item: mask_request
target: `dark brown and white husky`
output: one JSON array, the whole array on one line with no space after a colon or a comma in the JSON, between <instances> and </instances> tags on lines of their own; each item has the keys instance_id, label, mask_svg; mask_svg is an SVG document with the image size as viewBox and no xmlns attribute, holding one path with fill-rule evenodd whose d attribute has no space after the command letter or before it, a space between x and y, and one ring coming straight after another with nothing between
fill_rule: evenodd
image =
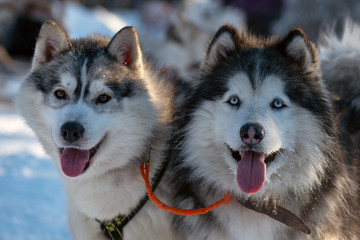
<instances>
[{"instance_id":1,"label":"dark brown and white husky","mask_svg":"<svg viewBox=\"0 0 360 240\"><path fill-rule=\"evenodd\" d=\"M174 216L173 229L178 233L178 239L265 239L269 240L294 239L360 239L358 176L352 166L346 165L347 153L339 143L334 120L334 113L331 99L322 79L316 49L301 29L294 29L282 38L263 39L244 33L239 33L233 27L226 25L220 28L210 43L202 63L200 82L184 108L184 117L177 122L178 130L172 138L173 146L169 156L175 162L170 166L178 174L173 186L175 199L174 204L182 208L196 208L206 206L217 201L226 193L232 193L234 198L230 204L219 207L205 215L193 216Z\"/></svg>"}]
</instances>

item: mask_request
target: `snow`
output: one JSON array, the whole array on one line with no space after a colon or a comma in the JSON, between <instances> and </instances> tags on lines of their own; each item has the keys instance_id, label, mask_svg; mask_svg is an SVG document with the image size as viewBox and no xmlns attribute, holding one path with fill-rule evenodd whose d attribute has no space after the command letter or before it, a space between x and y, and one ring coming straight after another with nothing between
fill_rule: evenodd
<instances>
[{"instance_id":1,"label":"snow","mask_svg":"<svg viewBox=\"0 0 360 240\"><path fill-rule=\"evenodd\" d=\"M71 236L67 221L66 198L65 191L58 173L54 165L47 155L43 151L34 134L26 125L22 119L13 108L0 108L0 214L0 239L5 240L11 239L24 240L40 239L47 240L56 240L71 239Z\"/></svg>"},{"instance_id":2,"label":"snow","mask_svg":"<svg viewBox=\"0 0 360 240\"><path fill-rule=\"evenodd\" d=\"M124 27L129 25L133 26L137 29L141 27L140 19L137 12L133 12L129 11L116 13L111 12L101 7L98 7L94 9L84 8L81 4L73 2L66 3L63 23L66 30L70 38L74 38L85 37L92 34L100 34L106 36L111 37L117 32Z\"/></svg>"}]
</instances>

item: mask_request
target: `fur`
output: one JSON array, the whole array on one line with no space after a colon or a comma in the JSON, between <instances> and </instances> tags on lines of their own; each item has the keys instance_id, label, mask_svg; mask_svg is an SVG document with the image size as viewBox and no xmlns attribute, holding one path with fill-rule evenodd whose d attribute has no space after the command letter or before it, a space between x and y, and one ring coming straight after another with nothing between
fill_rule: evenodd
<instances>
[{"instance_id":1,"label":"fur","mask_svg":"<svg viewBox=\"0 0 360 240\"><path fill-rule=\"evenodd\" d=\"M330 90L335 96L336 101L340 109L339 120L344 129L349 133L354 144L357 149L360 150L360 26L349 19L345 21L344 30L341 37L338 37L334 32L322 33L319 48L319 53L321 66L323 73L323 77L327 84Z\"/></svg>"},{"instance_id":2,"label":"fur","mask_svg":"<svg viewBox=\"0 0 360 240\"><path fill-rule=\"evenodd\" d=\"M319 36L319 29L326 27L330 24L332 24L336 32L340 33L344 27L340 23L344 20L344 16L348 16L358 21L360 20L359 15L359 9L360 5L358 0L346 0L342 1L332 0L320 0L316 1L308 0L292 0L290 1L284 1L284 5L279 19L272 23L272 31L276 34L286 34L289 28L300 27L306 32L308 37L313 41L317 41Z\"/></svg>"},{"instance_id":3,"label":"fur","mask_svg":"<svg viewBox=\"0 0 360 240\"><path fill-rule=\"evenodd\" d=\"M70 40L64 31L54 22L48 21L43 26L38 38L31 72L21 86L16 102L20 112L30 127L34 130L45 150L53 160L61 176L67 192L69 220L74 239L106 239L97 220L109 220L120 214L129 214L146 194L139 167L146 159L149 146L153 148L150 161L150 174L152 178L164 160L163 154L174 114L176 86L181 86L173 80L165 78L165 74L153 72L143 59L136 31L131 27L125 27L111 39L96 35L85 38ZM149 200L136 216L124 228L124 239L171 239L168 214L154 206ZM73 149L78 155L99 145L94 156L90 155L89 166L79 175L70 171L68 167L61 164L67 149ZM83 134L80 130L73 136L65 126L69 121L79 123L83 129ZM168 190L160 184L156 191L161 196ZM74 141L71 137L79 138ZM68 176L73 174L78 176Z\"/></svg>"},{"instance_id":4,"label":"fur","mask_svg":"<svg viewBox=\"0 0 360 240\"><path fill-rule=\"evenodd\" d=\"M231 26L225 25L218 30L210 43L201 66L200 82L187 102L184 112L184 117L177 121L177 130L173 136L169 156L173 161L171 169L178 174L173 183L174 205L183 208L196 208L206 206L219 200L225 192L234 194L234 200L228 205L222 206L205 215L195 216L174 216L173 227L180 239L359 239L360 234L359 227L358 185L356 172L352 166L346 165L347 154L339 143L334 120L334 113L331 100L322 80L316 49L301 29L294 29L281 39L275 37L264 39L245 33L239 33ZM239 201L250 200L266 208L281 206L291 211L304 221L310 227L312 234L308 235L242 206ZM265 179L259 190L241 190L246 184L241 178L249 172L241 172L247 153L265 155L266 170ZM262 136L259 144L248 144L241 132L248 123L263 127ZM241 154L241 161L235 156ZM251 175L258 180L257 176Z\"/></svg>"}]
</instances>

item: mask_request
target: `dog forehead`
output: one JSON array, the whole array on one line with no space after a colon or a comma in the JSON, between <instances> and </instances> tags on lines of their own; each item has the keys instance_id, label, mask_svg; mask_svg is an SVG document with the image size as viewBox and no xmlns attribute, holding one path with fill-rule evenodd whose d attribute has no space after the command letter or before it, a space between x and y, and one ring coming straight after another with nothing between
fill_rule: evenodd
<instances>
[{"instance_id":1,"label":"dog forehead","mask_svg":"<svg viewBox=\"0 0 360 240\"><path fill-rule=\"evenodd\" d=\"M237 94L242 99L255 99L253 98L262 99L273 98L277 96L279 97L285 95L284 89L285 85L283 81L282 81L280 77L274 74L270 74L266 76L250 76L244 72L240 72L233 76L228 82L229 94Z\"/></svg>"},{"instance_id":2,"label":"dog forehead","mask_svg":"<svg viewBox=\"0 0 360 240\"><path fill-rule=\"evenodd\" d=\"M69 72L62 72L64 73L60 73L60 77L59 78L61 85L65 87L66 89L73 90L77 88L78 83L75 75Z\"/></svg>"},{"instance_id":3,"label":"dog forehead","mask_svg":"<svg viewBox=\"0 0 360 240\"><path fill-rule=\"evenodd\" d=\"M107 77L104 75L101 77L105 79L104 80L100 79L94 80L88 83L88 88L91 94L92 93L96 93L101 92L105 90L109 90L109 88L106 84L107 82L105 78Z\"/></svg>"}]
</instances>

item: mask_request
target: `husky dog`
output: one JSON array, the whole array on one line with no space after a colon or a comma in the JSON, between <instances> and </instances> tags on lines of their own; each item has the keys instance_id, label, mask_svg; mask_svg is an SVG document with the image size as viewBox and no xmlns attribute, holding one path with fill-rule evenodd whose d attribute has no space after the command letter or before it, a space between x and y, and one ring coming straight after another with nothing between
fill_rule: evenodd
<instances>
[{"instance_id":1,"label":"husky dog","mask_svg":"<svg viewBox=\"0 0 360 240\"><path fill-rule=\"evenodd\" d=\"M152 74L143 60L136 31L131 27L125 27L111 39L99 36L93 36L70 41L66 34L56 23L49 21L43 25L37 41L31 72L21 87L17 99L17 105L24 118L37 135L45 150L53 160L62 177L68 196L68 214L72 232L75 239L105 239L99 223L124 214L125 218L138 212L126 226L117 233L126 239L171 239L166 212L157 209L150 201L146 201L146 192L139 167L150 154L150 177L159 177L158 173L162 167L163 152L173 112L175 85L163 76ZM110 223L103 228L112 231L114 224ZM160 195L167 189L158 189ZM145 203L139 211L139 206Z\"/></svg>"},{"instance_id":2,"label":"husky dog","mask_svg":"<svg viewBox=\"0 0 360 240\"><path fill-rule=\"evenodd\" d=\"M172 138L173 148L169 155L174 160L170 167L179 174L174 181L175 197L174 204L184 209L204 207L217 201L226 193L234 195L232 202L217 208L205 215L193 216L174 216L173 227L180 239L359 239L360 234L359 219L357 175L349 166L345 165L346 154L338 143L331 100L322 80L317 57L317 51L301 29L294 29L283 38L260 39L245 33L238 33L232 26L226 25L219 29L210 43L201 66L201 81L188 101L183 117L177 123L178 129Z\"/></svg>"},{"instance_id":3,"label":"husky dog","mask_svg":"<svg viewBox=\"0 0 360 240\"><path fill-rule=\"evenodd\" d=\"M357 148L360 149L360 26L349 19L345 21L342 37L340 38L333 32L322 35L319 47L319 56L323 77L332 93L336 94L340 109L340 121L345 129L350 135Z\"/></svg>"}]
</instances>

